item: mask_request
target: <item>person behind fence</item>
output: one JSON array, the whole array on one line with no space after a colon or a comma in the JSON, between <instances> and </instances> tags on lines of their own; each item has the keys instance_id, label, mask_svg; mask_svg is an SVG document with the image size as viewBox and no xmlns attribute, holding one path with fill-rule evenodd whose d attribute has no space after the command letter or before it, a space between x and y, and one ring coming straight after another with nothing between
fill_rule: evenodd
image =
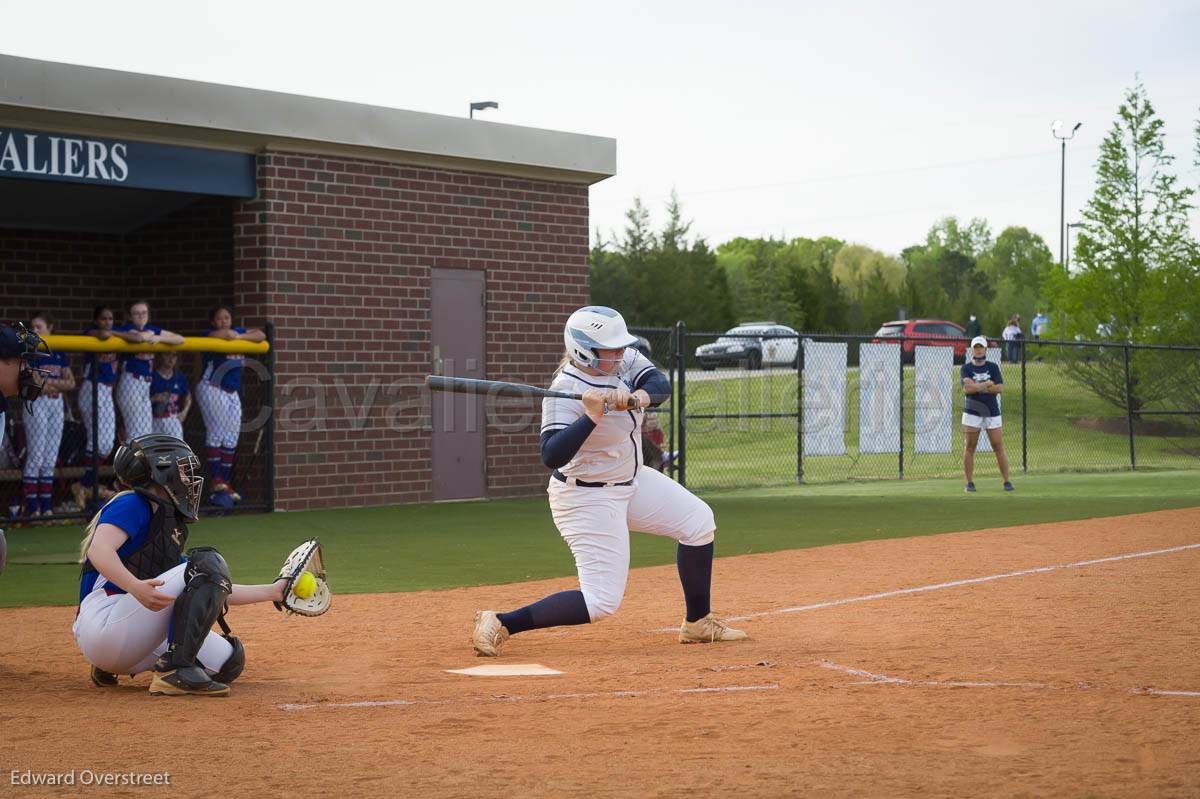
<instances>
[{"instance_id":1,"label":"person behind fence","mask_svg":"<svg viewBox=\"0 0 1200 799\"><path fill-rule=\"evenodd\" d=\"M975 314L970 314L968 323L965 328L964 335L965 338L971 339L982 334L982 330L981 325Z\"/></svg>"},{"instance_id":2,"label":"person behind fence","mask_svg":"<svg viewBox=\"0 0 1200 799\"><path fill-rule=\"evenodd\" d=\"M1002 333L1005 344L1005 358L1010 363L1016 363L1019 359L1019 354L1020 340L1024 337L1020 325L1020 314L1013 314Z\"/></svg>"},{"instance_id":3,"label":"person behind fence","mask_svg":"<svg viewBox=\"0 0 1200 799\"><path fill-rule=\"evenodd\" d=\"M48 373L44 367L51 354L42 338L19 323L12 325L0 324L0 446L5 438L7 399L17 397L24 401L27 415L40 396ZM0 533L0 572L3 571L6 549L2 530ZM18 505L14 511L14 515L21 510Z\"/></svg>"},{"instance_id":4,"label":"person behind fence","mask_svg":"<svg viewBox=\"0 0 1200 799\"><path fill-rule=\"evenodd\" d=\"M41 394L27 408L24 419L26 443L26 458L24 466L23 487L25 514L33 517L52 514L54 473L63 433L64 417L64 404L62 393L76 387L67 354L59 352L50 354L39 363L46 375ZM34 334L43 339L53 333L56 320L48 313L40 310L32 317L30 327Z\"/></svg>"},{"instance_id":5,"label":"person behind fence","mask_svg":"<svg viewBox=\"0 0 1200 799\"><path fill-rule=\"evenodd\" d=\"M185 375L177 368L179 353L174 351L158 352L155 359L156 368L152 375L150 391L153 416L153 432L169 435L183 440L183 425L191 408L192 402L189 383Z\"/></svg>"},{"instance_id":6,"label":"person behind fence","mask_svg":"<svg viewBox=\"0 0 1200 799\"><path fill-rule=\"evenodd\" d=\"M964 456L965 489L969 494L977 491L973 480L974 456L980 434L985 431L995 455L1003 481L1003 488L1007 493L1015 490L1009 478L1009 466L1002 438L1002 423L999 399L1003 389L1003 381L1000 366L986 360L987 339L981 335L971 341L970 358L961 366L960 375L965 397L962 421L965 439Z\"/></svg>"},{"instance_id":7,"label":"person behind fence","mask_svg":"<svg viewBox=\"0 0 1200 799\"><path fill-rule=\"evenodd\" d=\"M1049 318L1043 312L1039 310L1031 322L1031 335L1034 340L1038 340L1048 333L1049 325Z\"/></svg>"},{"instance_id":8,"label":"person behind fence","mask_svg":"<svg viewBox=\"0 0 1200 799\"><path fill-rule=\"evenodd\" d=\"M242 412L240 392L244 354L208 352L204 354L202 378L196 387L196 397L201 410L206 430L206 458L214 492L227 494L234 502L242 499L232 484L233 465L241 426ZM232 311L228 306L220 305L213 309L210 315L211 326L203 335L225 340L241 340L257 343L267 338L261 329L233 326Z\"/></svg>"},{"instance_id":9,"label":"person behind fence","mask_svg":"<svg viewBox=\"0 0 1200 799\"><path fill-rule=\"evenodd\" d=\"M72 493L81 510L90 504L89 495L96 484L99 467L112 451L116 431L113 390L118 378L117 368L118 356L113 352L88 352L85 356L82 377L78 394L78 404L85 431L85 471L81 481L72 485ZM113 337L114 314L111 307L102 304L94 307L92 324L83 333L105 341ZM101 499L110 498L113 492L101 485L97 490ZM96 404L93 408L93 389L96 394Z\"/></svg>"},{"instance_id":10,"label":"person behind fence","mask_svg":"<svg viewBox=\"0 0 1200 799\"><path fill-rule=\"evenodd\" d=\"M116 388L116 398L124 424L126 441L153 432L152 404L150 398L154 352L139 352L121 355L121 376ZM183 336L150 323L150 305L144 299L130 303L127 322L113 329L114 334L132 343L161 343L174 345L183 344Z\"/></svg>"}]
</instances>

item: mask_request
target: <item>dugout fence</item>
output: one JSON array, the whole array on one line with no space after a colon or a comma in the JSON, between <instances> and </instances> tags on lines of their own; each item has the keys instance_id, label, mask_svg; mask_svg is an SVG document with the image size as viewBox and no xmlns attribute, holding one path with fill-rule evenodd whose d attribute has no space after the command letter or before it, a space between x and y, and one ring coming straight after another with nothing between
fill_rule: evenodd
<instances>
[{"instance_id":1,"label":"dugout fence","mask_svg":"<svg viewBox=\"0 0 1200 799\"><path fill-rule=\"evenodd\" d=\"M90 336L49 336L51 350L68 355L77 386L61 393L61 423L57 411L47 414L44 401L30 413L23 403L13 400L8 407L0 452L0 506L11 524L75 522L89 517L116 489L111 457L133 429L181 435L200 459L206 485L200 513L214 516L235 510L268 511L274 507L274 394L275 370L272 324L264 326L268 341L259 344L206 337L186 337L183 345L130 344L117 339L100 340ZM187 380L191 408L183 415L185 402L157 382L149 406L150 419L143 418L136 397L131 401L119 384L106 390L101 381L83 381L83 363L86 353L110 363L123 354L178 352L176 368ZM207 380L202 379L205 353L237 356ZM222 378L235 364L240 366L240 385L235 392L221 386ZM62 425L57 446L47 425ZM36 501L31 502L31 477L36 481ZM88 453L103 455L95 465ZM150 382L139 389L149 394ZM110 435L111 447L102 439Z\"/></svg>"},{"instance_id":2,"label":"dugout fence","mask_svg":"<svg viewBox=\"0 0 1200 799\"><path fill-rule=\"evenodd\" d=\"M723 333L688 331L682 321L673 328L634 328L650 342L651 357L668 372L675 390L672 399L657 410L669 451L676 453L665 468L678 480L693 489L710 490L806 483L961 476L963 455L961 370L967 339L802 333L738 337ZM992 339L987 358L1000 364L1005 385L1001 400L1003 442L1013 475L1056 472L1200 468L1200 346L1026 339L1009 348ZM998 479L997 462L983 436L975 458L976 480Z\"/></svg>"}]
</instances>

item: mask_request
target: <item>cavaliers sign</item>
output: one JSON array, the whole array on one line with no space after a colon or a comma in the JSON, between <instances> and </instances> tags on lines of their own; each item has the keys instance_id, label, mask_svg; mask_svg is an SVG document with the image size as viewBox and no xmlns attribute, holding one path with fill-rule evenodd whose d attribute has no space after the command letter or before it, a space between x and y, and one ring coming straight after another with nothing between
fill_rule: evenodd
<instances>
[{"instance_id":1,"label":"cavaliers sign","mask_svg":"<svg viewBox=\"0 0 1200 799\"><path fill-rule=\"evenodd\" d=\"M255 197L255 159L253 154L143 142L4 128L0 128L0 178L8 178L77 183L240 197Z\"/></svg>"}]
</instances>

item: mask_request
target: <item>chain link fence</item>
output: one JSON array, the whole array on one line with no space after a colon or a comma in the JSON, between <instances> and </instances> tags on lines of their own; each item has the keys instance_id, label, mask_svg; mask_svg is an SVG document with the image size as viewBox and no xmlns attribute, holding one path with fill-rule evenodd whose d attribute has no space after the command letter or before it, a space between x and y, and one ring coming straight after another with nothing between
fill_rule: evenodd
<instances>
[{"instance_id":1,"label":"chain link fence","mask_svg":"<svg viewBox=\"0 0 1200 799\"><path fill-rule=\"evenodd\" d=\"M88 517L119 489L111 463L117 447L132 437L153 432L180 437L188 443L201 462L205 479L204 514L223 514L235 509L261 511L273 508L273 353L261 358L193 350L130 354L125 365L115 352L82 352L65 347L55 351L63 356L51 373L60 378L70 369L76 386L69 390L47 390L29 407L17 400L9 401L0 450L0 507L11 524L73 522ZM192 338L193 347L204 347L204 340Z\"/></svg>"},{"instance_id":2,"label":"chain link fence","mask_svg":"<svg viewBox=\"0 0 1200 799\"><path fill-rule=\"evenodd\" d=\"M963 476L962 375L967 339L788 333L766 329L756 336L688 332L682 323L673 329L633 330L653 341L654 359L671 377L675 395L659 414L676 455L667 468L676 479L694 489L711 490L804 483ZM987 358L1000 365L1005 388L1000 396L1002 442L1012 473L1200 468L1200 347L1029 340L1004 348L994 341ZM975 479L999 479L998 465L985 436L981 436L975 459Z\"/></svg>"}]
</instances>

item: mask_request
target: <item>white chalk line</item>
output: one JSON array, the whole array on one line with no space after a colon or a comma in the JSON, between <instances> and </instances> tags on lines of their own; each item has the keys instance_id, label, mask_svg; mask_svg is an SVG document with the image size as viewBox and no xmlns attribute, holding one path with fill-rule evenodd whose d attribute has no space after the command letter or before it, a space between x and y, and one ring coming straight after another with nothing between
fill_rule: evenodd
<instances>
[{"instance_id":1,"label":"white chalk line","mask_svg":"<svg viewBox=\"0 0 1200 799\"><path fill-rule=\"evenodd\" d=\"M813 661L819 667L865 678L865 681L850 683L850 685L900 685L922 687L955 688L1008 688L1050 690L1105 690L1106 686L1083 682L1078 682L1071 685L1057 685L1045 683L1001 682L948 680L916 680L876 673L826 660ZM1200 691L1171 690L1142 687L1133 687L1128 692L1140 695L1200 697Z\"/></svg>"},{"instance_id":2,"label":"white chalk line","mask_svg":"<svg viewBox=\"0 0 1200 799\"><path fill-rule=\"evenodd\" d=\"M277 709L288 711L324 709L366 708L396 706L465 704L481 702L529 702L607 698L631 698L668 694L699 694L745 692L776 690L780 688L778 683L675 689L654 689L536 695L498 695L483 699L439 700L406 699L372 700L349 702L288 703L276 705Z\"/></svg>"},{"instance_id":3,"label":"white chalk line","mask_svg":"<svg viewBox=\"0 0 1200 799\"><path fill-rule=\"evenodd\" d=\"M1044 566L997 574L951 581L916 587L845 598L730 617L724 621L739 622L772 615L803 612L938 590L985 583L998 580L1051 572L1059 570L1081 568L1094 565L1174 553L1200 548L1200 542L1174 547L1117 555L1065 564ZM669 633L677 632L679 628L660 628L657 632Z\"/></svg>"}]
</instances>

